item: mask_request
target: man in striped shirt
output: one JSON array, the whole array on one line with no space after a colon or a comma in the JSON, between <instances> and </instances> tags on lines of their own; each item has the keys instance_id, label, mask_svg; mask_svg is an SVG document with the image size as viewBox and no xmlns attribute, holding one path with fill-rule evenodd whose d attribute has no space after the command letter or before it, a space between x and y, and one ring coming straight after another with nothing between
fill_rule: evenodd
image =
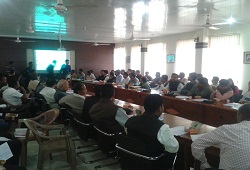
<instances>
[{"instance_id":1,"label":"man in striped shirt","mask_svg":"<svg viewBox=\"0 0 250 170\"><path fill-rule=\"evenodd\" d=\"M250 104L245 104L239 108L237 115L237 119L238 123L237 124L225 125L219 127L215 130L202 136L192 143L192 153L194 157L201 162L201 169L208 168L211 166L207 162L205 155L205 148L215 145L219 146L220 150L220 161L219 168L227 170L234 170L238 169L243 170L250 170L250 160L249 162L250 154Z\"/></svg>"}]
</instances>

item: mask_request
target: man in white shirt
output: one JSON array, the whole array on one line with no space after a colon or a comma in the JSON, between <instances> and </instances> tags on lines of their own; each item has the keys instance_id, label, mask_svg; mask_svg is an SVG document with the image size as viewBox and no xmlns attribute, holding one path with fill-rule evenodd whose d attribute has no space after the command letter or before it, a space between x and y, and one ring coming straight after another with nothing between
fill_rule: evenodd
<instances>
[{"instance_id":1,"label":"man in white shirt","mask_svg":"<svg viewBox=\"0 0 250 170\"><path fill-rule=\"evenodd\" d=\"M46 82L46 87L43 88L40 92L41 96L42 94L45 99L47 103L48 104L53 108L57 108L55 98L54 100L54 95L56 91L54 88L56 84L55 80L51 79L48 79Z\"/></svg>"},{"instance_id":2,"label":"man in white shirt","mask_svg":"<svg viewBox=\"0 0 250 170\"><path fill-rule=\"evenodd\" d=\"M59 100L59 104L61 105L65 104L71 107L73 110L74 111L79 114L82 114L82 111L86 95L87 90L85 85L82 83L78 83L74 85L73 89L74 93L70 95L67 95Z\"/></svg>"},{"instance_id":3,"label":"man in white shirt","mask_svg":"<svg viewBox=\"0 0 250 170\"><path fill-rule=\"evenodd\" d=\"M193 142L192 147L192 153L195 159L201 161L201 169L210 168L210 166L207 161L205 154L205 150L206 148L214 145L219 146L220 150L220 161L219 168L227 170L234 170L238 169L242 170L246 170L250 169L250 164L249 160L250 154L250 146L249 148L250 140L250 104L245 104L239 108L237 115L237 121L240 122L236 124L224 125L219 127L213 131L209 133L203 135Z\"/></svg>"},{"instance_id":4,"label":"man in white shirt","mask_svg":"<svg viewBox=\"0 0 250 170\"><path fill-rule=\"evenodd\" d=\"M121 83L123 79L123 75L122 75L120 70L116 70L115 72L116 78L116 83L119 84Z\"/></svg>"},{"instance_id":5,"label":"man in white shirt","mask_svg":"<svg viewBox=\"0 0 250 170\"><path fill-rule=\"evenodd\" d=\"M28 98L28 96L25 89L24 88L20 86L18 81L11 81L10 83L9 81L8 87L7 89L3 91L3 99L8 103L14 106L18 106L22 105L22 100L24 100ZM20 92L18 91L19 89L20 91Z\"/></svg>"},{"instance_id":6,"label":"man in white shirt","mask_svg":"<svg viewBox=\"0 0 250 170\"><path fill-rule=\"evenodd\" d=\"M130 78L127 72L124 72L123 77L123 79L121 83L119 84L123 85L128 84L130 80Z\"/></svg>"}]
</instances>

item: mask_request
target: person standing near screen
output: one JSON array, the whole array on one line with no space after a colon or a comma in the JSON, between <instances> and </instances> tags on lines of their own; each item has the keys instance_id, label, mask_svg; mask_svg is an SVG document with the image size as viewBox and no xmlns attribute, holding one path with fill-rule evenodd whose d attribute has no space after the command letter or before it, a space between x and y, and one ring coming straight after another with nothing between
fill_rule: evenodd
<instances>
[{"instance_id":1,"label":"person standing near screen","mask_svg":"<svg viewBox=\"0 0 250 170\"><path fill-rule=\"evenodd\" d=\"M46 70L47 72L47 77L50 79L54 79L55 78L54 73L54 68L56 64L57 61L55 60L53 60L52 64L49 65Z\"/></svg>"},{"instance_id":2,"label":"person standing near screen","mask_svg":"<svg viewBox=\"0 0 250 170\"><path fill-rule=\"evenodd\" d=\"M66 79L65 78L69 72L70 74L71 72L71 66L69 65L69 61L67 58L65 61L65 64L62 65L60 70L61 78L62 78Z\"/></svg>"}]
</instances>

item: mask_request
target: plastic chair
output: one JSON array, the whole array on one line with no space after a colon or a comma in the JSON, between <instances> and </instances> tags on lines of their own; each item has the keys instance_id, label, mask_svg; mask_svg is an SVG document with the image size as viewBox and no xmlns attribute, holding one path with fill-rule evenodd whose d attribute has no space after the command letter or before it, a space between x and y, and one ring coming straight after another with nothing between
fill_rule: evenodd
<instances>
[{"instance_id":1,"label":"plastic chair","mask_svg":"<svg viewBox=\"0 0 250 170\"><path fill-rule=\"evenodd\" d=\"M59 110L57 109L52 109L48 111L41 114L36 117L32 118L30 118L30 120L37 121L44 125L49 125L53 123L57 118L59 115ZM29 132L29 128L27 131L26 137L24 138L20 138L20 140L22 143L21 161L21 165L24 166L26 166L27 162L27 143L30 141L34 141L35 139L35 137ZM18 128L20 128L22 127L22 123L24 123L24 119L19 119L18 122ZM43 129L43 134L48 136L49 135L49 131L47 129Z\"/></svg>"},{"instance_id":2,"label":"plastic chair","mask_svg":"<svg viewBox=\"0 0 250 170\"><path fill-rule=\"evenodd\" d=\"M125 135L119 135L117 138L117 142L116 147L118 150L120 158L119 160L121 167L122 170L140 169L149 170L153 169L156 170L169 169L173 169L176 157L176 154L165 152L167 151L162 151L162 153L161 154L157 156L153 155L153 156L148 153L146 144L142 141L132 138L129 137Z\"/></svg>"},{"instance_id":3,"label":"plastic chair","mask_svg":"<svg viewBox=\"0 0 250 170\"><path fill-rule=\"evenodd\" d=\"M73 142L66 133L65 128L64 130L64 125L42 125L32 120L26 119L25 118L24 122L27 127L32 131L38 143L39 149L38 158L38 162L37 166L38 170L42 170L44 160L45 156L53 153L56 152L66 151L67 155L67 162L69 162L72 170L76 170L76 159L74 143ZM57 129L62 131L62 135L52 136L47 136L42 134L37 128L40 128L48 130L53 130Z\"/></svg>"}]
</instances>

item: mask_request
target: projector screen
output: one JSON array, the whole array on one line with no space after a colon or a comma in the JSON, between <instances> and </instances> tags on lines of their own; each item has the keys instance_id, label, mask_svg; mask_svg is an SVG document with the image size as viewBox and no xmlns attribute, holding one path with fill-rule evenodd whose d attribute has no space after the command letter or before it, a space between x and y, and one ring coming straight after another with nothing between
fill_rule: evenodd
<instances>
[{"instance_id":1,"label":"projector screen","mask_svg":"<svg viewBox=\"0 0 250 170\"><path fill-rule=\"evenodd\" d=\"M53 60L56 60L57 62L54 68L54 71L55 73L59 73L60 70L62 65L65 64L65 60L68 59L70 60L70 51L66 51L48 50L34 50L34 65L37 72L38 73L46 73L46 69L51 63L52 65ZM71 64L71 61L70 62Z\"/></svg>"}]
</instances>

